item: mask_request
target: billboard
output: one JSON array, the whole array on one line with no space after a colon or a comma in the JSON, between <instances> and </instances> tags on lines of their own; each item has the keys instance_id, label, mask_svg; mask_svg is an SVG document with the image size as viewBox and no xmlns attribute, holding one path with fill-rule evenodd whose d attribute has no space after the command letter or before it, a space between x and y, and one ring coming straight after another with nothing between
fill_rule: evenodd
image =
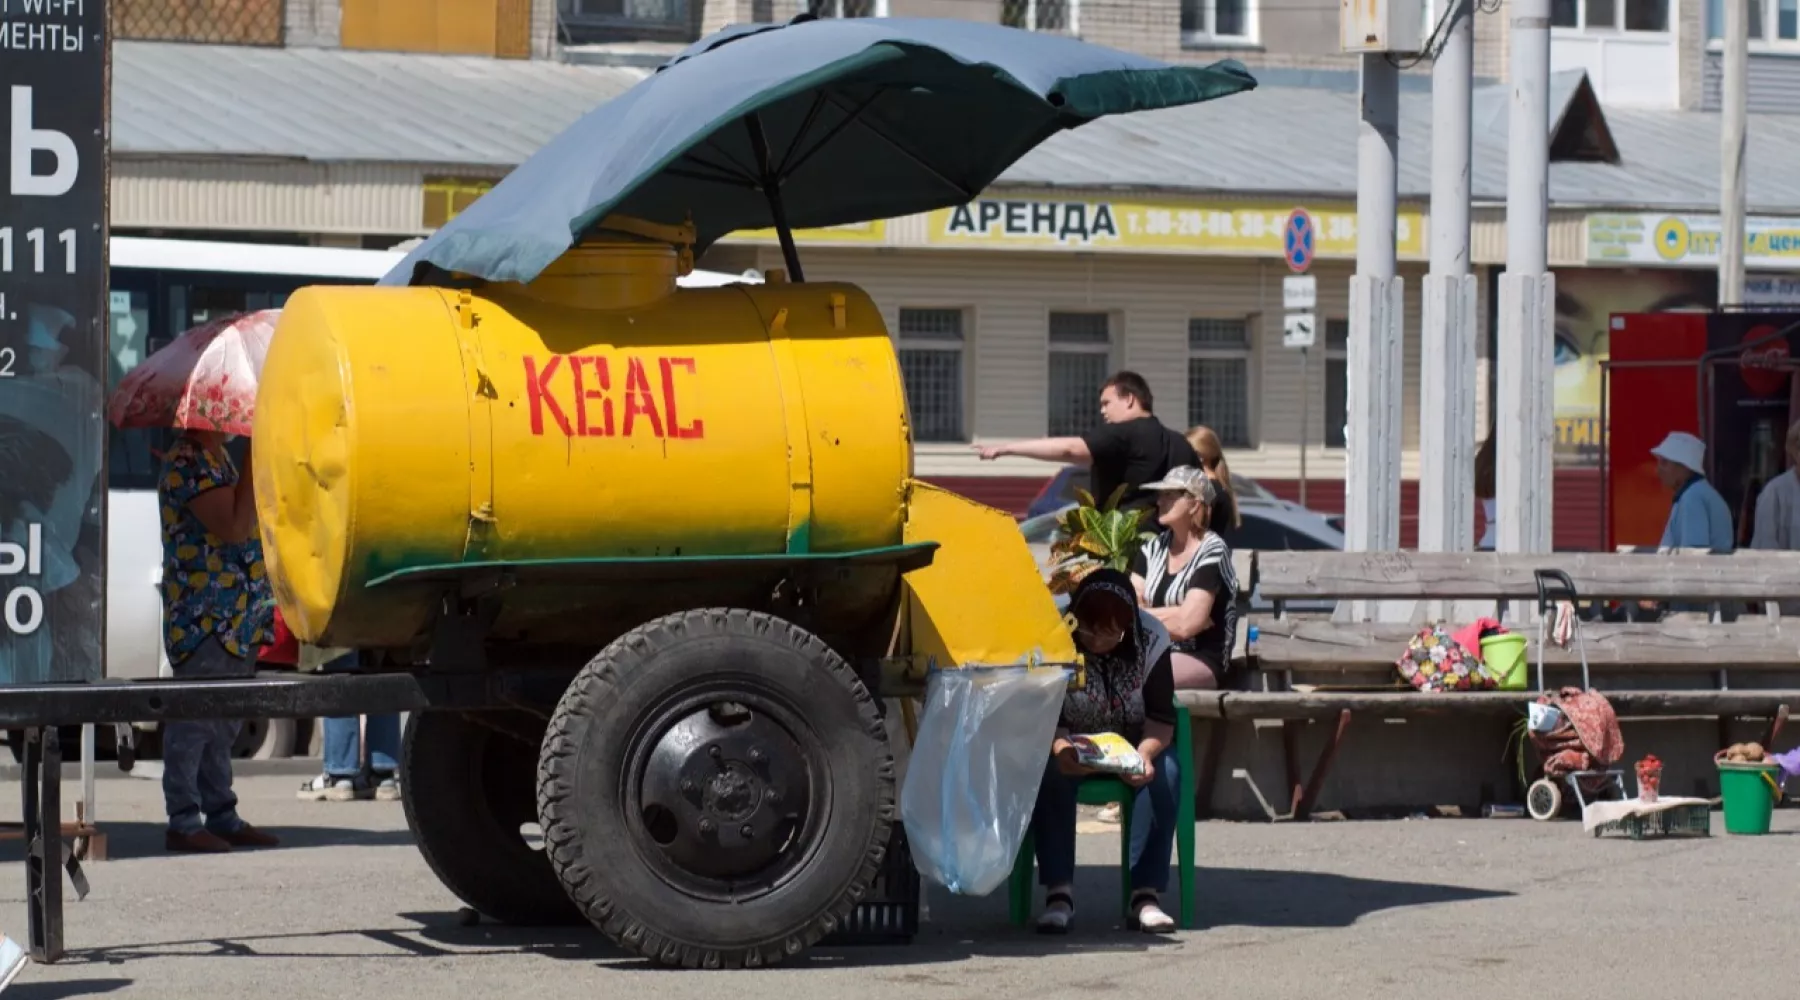
<instances>
[{"instance_id":1,"label":"billboard","mask_svg":"<svg viewBox=\"0 0 1800 1000\"><path fill-rule=\"evenodd\" d=\"M108 51L106 7L100 0L0 0L0 215L0 471L0 684L92 680L101 676L104 623L103 553L105 341Z\"/></svg>"},{"instance_id":2,"label":"billboard","mask_svg":"<svg viewBox=\"0 0 1800 1000\"><path fill-rule=\"evenodd\" d=\"M1601 415L1603 364L1609 357L1614 330L1612 315L1677 311L1710 312L1716 293L1716 273L1695 271L1574 269L1557 271L1554 364L1555 461L1560 468L1598 468L1603 447ZM1617 414L1611 419L1612 433L1617 433Z\"/></svg>"}]
</instances>

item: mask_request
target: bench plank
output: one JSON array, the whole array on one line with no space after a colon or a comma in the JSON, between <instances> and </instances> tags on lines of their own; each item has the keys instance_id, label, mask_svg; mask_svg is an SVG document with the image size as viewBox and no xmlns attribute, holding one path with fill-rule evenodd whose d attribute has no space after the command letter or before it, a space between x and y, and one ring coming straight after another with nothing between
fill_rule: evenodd
<instances>
[{"instance_id":1,"label":"bench plank","mask_svg":"<svg viewBox=\"0 0 1800 1000\"><path fill-rule=\"evenodd\" d=\"M1228 692L1222 697L1225 720L1280 720L1331 719L1344 710L1389 717L1449 715L1524 716L1527 703L1536 699L1536 692L1394 693L1338 693ZM1800 706L1800 690L1731 691L1604 691L1618 717L1720 716L1772 716L1783 705Z\"/></svg>"},{"instance_id":2,"label":"bench plank","mask_svg":"<svg viewBox=\"0 0 1800 1000\"><path fill-rule=\"evenodd\" d=\"M1777 668L1800 670L1800 622L1792 622L1785 628L1764 618L1725 623L1682 621L1651 623L1584 623L1580 626L1590 665L1641 665L1646 667ZM1320 618L1278 618L1258 615L1259 639L1257 665L1262 670L1341 667L1346 670L1391 667L1422 625L1395 623L1336 623ZM1546 666L1580 666L1580 645L1572 638L1567 649L1550 643L1544 652ZM1535 630L1528 631L1528 655L1534 666L1538 655Z\"/></svg>"},{"instance_id":3,"label":"bench plank","mask_svg":"<svg viewBox=\"0 0 1800 1000\"><path fill-rule=\"evenodd\" d=\"M1467 600L1534 599L1537 593L1534 574L1537 569L1559 569L1569 575L1582 599L1719 600L1770 600L1800 598L1800 553L1756 551L1724 556L1677 553L1654 555L1599 553L1513 554L1392 551L1358 553L1269 551L1256 554L1256 579L1264 599L1418 599Z\"/></svg>"}]
</instances>

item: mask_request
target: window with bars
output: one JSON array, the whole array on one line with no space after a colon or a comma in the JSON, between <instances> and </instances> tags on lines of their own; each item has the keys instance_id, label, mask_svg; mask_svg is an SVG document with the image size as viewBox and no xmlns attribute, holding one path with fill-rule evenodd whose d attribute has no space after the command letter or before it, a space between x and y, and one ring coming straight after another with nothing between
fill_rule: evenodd
<instances>
[{"instance_id":1,"label":"window with bars","mask_svg":"<svg viewBox=\"0 0 1800 1000\"><path fill-rule=\"evenodd\" d=\"M1255 41L1257 33L1256 0L1180 0L1180 25L1181 39L1184 44L1234 43L1239 44Z\"/></svg>"},{"instance_id":2,"label":"window with bars","mask_svg":"<svg viewBox=\"0 0 1800 1000\"><path fill-rule=\"evenodd\" d=\"M1048 434L1052 436L1082 436L1099 425L1098 398L1101 387L1107 379L1111 362L1110 314L1102 312L1052 312L1049 317L1049 351Z\"/></svg>"},{"instance_id":3,"label":"window with bars","mask_svg":"<svg viewBox=\"0 0 1800 1000\"><path fill-rule=\"evenodd\" d=\"M964 311L951 308L903 308L898 311L897 350L916 442L958 442L967 440L964 428L964 360L965 354Z\"/></svg>"},{"instance_id":4,"label":"window with bars","mask_svg":"<svg viewBox=\"0 0 1800 1000\"><path fill-rule=\"evenodd\" d=\"M809 0L807 7L810 13L819 17L846 18L871 17L889 17L889 0Z\"/></svg>"},{"instance_id":5,"label":"window with bars","mask_svg":"<svg viewBox=\"0 0 1800 1000\"><path fill-rule=\"evenodd\" d=\"M1346 447L1347 399L1347 348L1349 333L1348 319L1327 319L1325 325L1325 362L1324 421L1323 439L1325 447L1339 449Z\"/></svg>"},{"instance_id":6,"label":"window with bars","mask_svg":"<svg viewBox=\"0 0 1800 1000\"><path fill-rule=\"evenodd\" d=\"M1189 352L1188 371L1188 416L1190 426L1204 424L1214 429L1225 447L1247 447L1252 446L1250 364L1252 354L1251 325L1249 318L1191 318L1188 327Z\"/></svg>"}]
</instances>

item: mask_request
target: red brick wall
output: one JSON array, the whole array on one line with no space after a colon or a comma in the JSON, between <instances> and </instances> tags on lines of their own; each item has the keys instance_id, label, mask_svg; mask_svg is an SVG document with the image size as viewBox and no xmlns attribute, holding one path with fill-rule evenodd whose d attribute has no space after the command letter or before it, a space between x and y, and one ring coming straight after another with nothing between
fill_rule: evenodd
<instances>
[{"instance_id":1,"label":"red brick wall","mask_svg":"<svg viewBox=\"0 0 1800 1000\"><path fill-rule=\"evenodd\" d=\"M1556 471L1555 477L1554 543L1558 549L1603 549L1601 477L1598 470L1582 469ZM931 482L985 504L1020 516L1048 481L1048 477L934 477ZM1306 506L1323 514L1342 514L1344 481L1321 479L1307 481ZM1417 543L1418 482L1409 480L1402 483L1401 546L1414 547ZM1293 502L1300 502L1299 480L1259 479L1259 483L1275 494ZM1478 538L1485 527L1479 505L1475 513L1475 531Z\"/></svg>"}]
</instances>

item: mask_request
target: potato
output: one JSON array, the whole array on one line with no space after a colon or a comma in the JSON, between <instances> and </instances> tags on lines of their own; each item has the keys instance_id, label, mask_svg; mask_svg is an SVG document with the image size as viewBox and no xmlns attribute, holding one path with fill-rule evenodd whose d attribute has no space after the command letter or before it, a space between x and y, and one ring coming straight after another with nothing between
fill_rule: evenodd
<instances>
[{"instance_id":1,"label":"potato","mask_svg":"<svg viewBox=\"0 0 1800 1000\"><path fill-rule=\"evenodd\" d=\"M1745 745L1745 752L1748 760L1754 762L1758 762L1764 759L1766 755L1765 749L1758 743L1753 742Z\"/></svg>"}]
</instances>

